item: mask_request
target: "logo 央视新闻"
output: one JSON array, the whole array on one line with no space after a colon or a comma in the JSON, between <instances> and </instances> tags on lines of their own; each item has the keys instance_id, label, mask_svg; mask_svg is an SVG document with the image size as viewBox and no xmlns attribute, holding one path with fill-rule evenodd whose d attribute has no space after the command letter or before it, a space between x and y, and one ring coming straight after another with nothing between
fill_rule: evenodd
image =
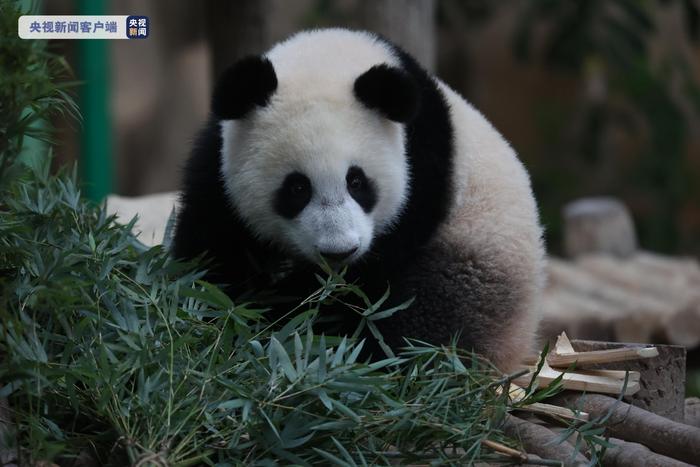
<instances>
[{"instance_id":1,"label":"logo \u592e\u89c6\u65b0\u95fb","mask_svg":"<svg viewBox=\"0 0 700 467\"><path fill-rule=\"evenodd\" d=\"M127 17L126 22L126 34L129 39L143 39L148 37L150 30L150 24L148 16L140 16L132 15Z\"/></svg>"},{"instance_id":2,"label":"logo \u592e\u89c6\u65b0\u95fb","mask_svg":"<svg viewBox=\"0 0 700 467\"><path fill-rule=\"evenodd\" d=\"M18 36L23 39L37 39L41 40L52 39L128 39L132 38L139 39L147 38L150 33L150 22L147 16L105 15L23 15L18 18Z\"/></svg>"}]
</instances>

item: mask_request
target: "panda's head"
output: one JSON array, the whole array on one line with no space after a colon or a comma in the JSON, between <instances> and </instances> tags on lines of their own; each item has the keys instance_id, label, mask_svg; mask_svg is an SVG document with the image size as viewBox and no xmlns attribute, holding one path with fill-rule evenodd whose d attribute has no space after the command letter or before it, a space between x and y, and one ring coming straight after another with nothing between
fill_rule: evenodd
<instances>
[{"instance_id":1,"label":"panda's head","mask_svg":"<svg viewBox=\"0 0 700 467\"><path fill-rule=\"evenodd\" d=\"M239 62L225 72L214 89L213 110L222 127L222 174L230 201L249 228L260 238L275 244L292 255L316 262L322 256L335 263L352 263L367 253L376 237L390 229L398 220L409 192L410 177L404 137L405 125L417 112L418 90L411 78L398 67L385 63L371 66L343 79L334 78L324 79L304 73L278 73L272 61L265 57L249 57Z\"/></svg>"}]
</instances>

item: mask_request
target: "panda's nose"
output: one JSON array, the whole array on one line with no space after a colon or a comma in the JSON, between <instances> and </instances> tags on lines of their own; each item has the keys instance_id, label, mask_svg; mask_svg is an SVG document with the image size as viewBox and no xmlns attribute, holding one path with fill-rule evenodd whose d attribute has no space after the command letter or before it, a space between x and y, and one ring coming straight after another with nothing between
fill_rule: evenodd
<instances>
[{"instance_id":1,"label":"panda's nose","mask_svg":"<svg viewBox=\"0 0 700 467\"><path fill-rule=\"evenodd\" d=\"M350 256L357 251L358 247L355 247L351 249L346 251L321 251L320 254L324 257L331 260L336 261L341 261L346 259Z\"/></svg>"}]
</instances>

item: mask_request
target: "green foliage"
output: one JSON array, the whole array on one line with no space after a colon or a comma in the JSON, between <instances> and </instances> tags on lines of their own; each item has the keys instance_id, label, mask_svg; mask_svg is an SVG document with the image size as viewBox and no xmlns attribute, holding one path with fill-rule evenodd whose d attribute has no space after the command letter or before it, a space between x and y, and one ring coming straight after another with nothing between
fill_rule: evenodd
<instances>
[{"instance_id":1,"label":"green foliage","mask_svg":"<svg viewBox=\"0 0 700 467\"><path fill-rule=\"evenodd\" d=\"M699 10L694 2L669 0L664 1L600 0L573 2L566 0L533 0L524 3L513 36L513 47L516 57L537 62L552 73L578 77L579 94L565 105L555 102L540 101L537 109L543 146L532 150L547 155L547 163L533 166L533 178L552 246L556 247L560 234L560 207L574 197L605 194L618 196L629 204L635 216L641 242L645 247L667 252L698 248L697 242L690 238L685 220L700 196L693 180L700 176L688 157L688 121L700 114L700 87L687 56L679 50L660 48L652 55L651 44L664 45L655 35L660 11L677 4L684 17L688 41L697 41Z\"/></svg>"},{"instance_id":2,"label":"green foliage","mask_svg":"<svg viewBox=\"0 0 700 467\"><path fill-rule=\"evenodd\" d=\"M9 181L6 171L11 171L17 159L27 138L33 138L43 141L48 141L51 135L45 126L40 124L50 113L76 117L78 113L74 102L67 91L73 84L69 82L57 83L56 79L68 74L69 69L64 58L48 51L44 41L22 40L17 36L17 21L22 13L18 2L14 0L0 0L0 180Z\"/></svg>"},{"instance_id":3,"label":"green foliage","mask_svg":"<svg viewBox=\"0 0 700 467\"><path fill-rule=\"evenodd\" d=\"M101 463L137 462L148 458L173 465L238 461L265 465L280 460L293 463L386 464L397 458L407 462L429 458L455 464L494 457L482 451L480 441L487 437L501 440L499 425L509 405L493 383L506 384L487 363L450 347L438 348L411 342L400 355L369 364L357 361L363 342L314 335L310 328L323 304L361 291L333 272L320 282L319 289L293 311L298 316L281 328L271 326L264 320L264 311L249 303L236 303L214 286L201 280L202 273L171 259L162 247L144 248L130 232L130 226L118 225L99 208L82 200L71 176L50 177L45 170L13 184L6 209L0 210L0 337L2 396L7 396L14 413L18 440L25 462L29 459L63 459L87 450ZM369 303L364 312L366 325L396 310L381 311L381 303Z\"/></svg>"},{"instance_id":4,"label":"green foliage","mask_svg":"<svg viewBox=\"0 0 700 467\"><path fill-rule=\"evenodd\" d=\"M689 369L687 374L686 397L700 397L700 369L694 368L696 369Z\"/></svg>"}]
</instances>

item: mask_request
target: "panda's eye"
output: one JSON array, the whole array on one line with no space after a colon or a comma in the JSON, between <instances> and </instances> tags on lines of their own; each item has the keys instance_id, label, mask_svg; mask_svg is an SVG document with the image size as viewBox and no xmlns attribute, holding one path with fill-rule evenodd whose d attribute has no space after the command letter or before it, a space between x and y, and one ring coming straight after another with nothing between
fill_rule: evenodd
<instances>
[{"instance_id":1,"label":"panda's eye","mask_svg":"<svg viewBox=\"0 0 700 467\"><path fill-rule=\"evenodd\" d=\"M360 191L365 187L366 183L366 178L363 171L358 167L352 166L348 171L346 176L346 180L347 186L349 191L354 192Z\"/></svg>"},{"instance_id":2,"label":"panda's eye","mask_svg":"<svg viewBox=\"0 0 700 467\"><path fill-rule=\"evenodd\" d=\"M291 196L300 198L305 197L310 194L311 188L310 180L304 175L295 171L294 173L288 175L283 184L286 193Z\"/></svg>"},{"instance_id":3,"label":"panda's eye","mask_svg":"<svg viewBox=\"0 0 700 467\"><path fill-rule=\"evenodd\" d=\"M363 182L362 178L358 176L353 176L348 182L348 187L352 190L359 190L363 187Z\"/></svg>"},{"instance_id":4,"label":"panda's eye","mask_svg":"<svg viewBox=\"0 0 700 467\"><path fill-rule=\"evenodd\" d=\"M297 182L289 186L290 195L291 194L295 196L299 196L305 194L308 188L307 185L301 182Z\"/></svg>"}]
</instances>

